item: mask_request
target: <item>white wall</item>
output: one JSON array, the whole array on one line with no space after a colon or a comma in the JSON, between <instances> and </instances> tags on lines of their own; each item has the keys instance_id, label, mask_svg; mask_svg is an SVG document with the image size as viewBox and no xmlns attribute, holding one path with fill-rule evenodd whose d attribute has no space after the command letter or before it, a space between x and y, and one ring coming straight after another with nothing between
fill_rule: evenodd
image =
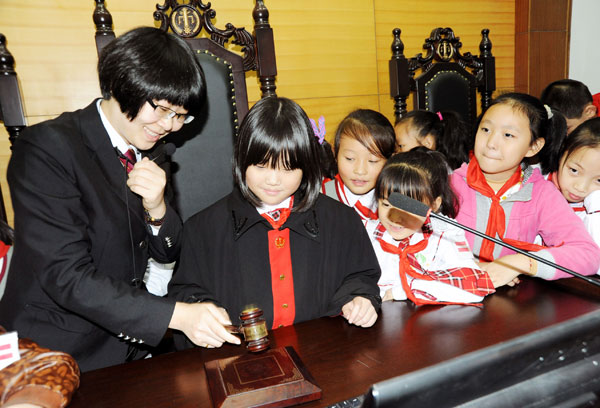
<instances>
[{"instance_id":1,"label":"white wall","mask_svg":"<svg viewBox=\"0 0 600 408\"><path fill-rule=\"evenodd\" d=\"M600 92L600 47L597 42L598 36L598 28L597 24L600 24L600 0L572 0L572 8L570 42L569 69L569 78L581 81L587 85L593 95Z\"/></svg>"}]
</instances>

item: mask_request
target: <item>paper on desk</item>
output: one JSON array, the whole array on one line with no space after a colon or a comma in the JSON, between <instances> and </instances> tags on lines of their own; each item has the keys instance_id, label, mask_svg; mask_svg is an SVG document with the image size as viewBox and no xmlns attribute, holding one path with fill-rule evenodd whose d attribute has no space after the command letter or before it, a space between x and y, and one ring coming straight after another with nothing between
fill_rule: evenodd
<instances>
[{"instance_id":1,"label":"paper on desk","mask_svg":"<svg viewBox=\"0 0 600 408\"><path fill-rule=\"evenodd\" d=\"M13 331L0 335L0 370L3 369L14 362L20 359L18 344L18 339L17 332Z\"/></svg>"}]
</instances>

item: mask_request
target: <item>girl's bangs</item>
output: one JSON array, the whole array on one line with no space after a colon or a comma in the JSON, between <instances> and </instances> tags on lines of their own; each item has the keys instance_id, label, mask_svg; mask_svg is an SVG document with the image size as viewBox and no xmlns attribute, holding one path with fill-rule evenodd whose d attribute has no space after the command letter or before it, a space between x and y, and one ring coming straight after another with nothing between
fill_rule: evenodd
<instances>
[{"instance_id":1,"label":"girl's bangs","mask_svg":"<svg viewBox=\"0 0 600 408\"><path fill-rule=\"evenodd\" d=\"M292 135L284 135L280 134L276 135L263 134L263 136L257 139L249 148L248 155L250 160L249 165L268 165L273 168L280 166L286 170L292 170L300 168L302 163L298 156L298 149L302 147L297 146L296 138Z\"/></svg>"},{"instance_id":2,"label":"girl's bangs","mask_svg":"<svg viewBox=\"0 0 600 408\"><path fill-rule=\"evenodd\" d=\"M392 172L385 174L381 181L381 190L383 196L377 198L387 198L392 193L396 192L425 203L429 203L432 199L429 183L425 174L412 167L404 165L395 166Z\"/></svg>"}]
</instances>

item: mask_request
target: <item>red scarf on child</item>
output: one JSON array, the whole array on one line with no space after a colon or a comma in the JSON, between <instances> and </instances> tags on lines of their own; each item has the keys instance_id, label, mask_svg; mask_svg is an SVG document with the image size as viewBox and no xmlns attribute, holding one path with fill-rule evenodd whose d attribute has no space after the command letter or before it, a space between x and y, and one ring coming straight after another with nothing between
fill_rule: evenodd
<instances>
[{"instance_id":1,"label":"red scarf on child","mask_svg":"<svg viewBox=\"0 0 600 408\"><path fill-rule=\"evenodd\" d=\"M373 211L369 208L362 204L358 198L354 206L360 213L363 217L365 219L377 220L378 218L377 210ZM349 201L346 196L344 189L344 184L339 174L335 176L335 182L336 192L341 201L349 205Z\"/></svg>"},{"instance_id":2,"label":"red scarf on child","mask_svg":"<svg viewBox=\"0 0 600 408\"><path fill-rule=\"evenodd\" d=\"M412 288L408 283L406 276L408 274L414 279L429 280L427 281L436 280L457 287L479 296L484 296L495 291L487 273L469 268L455 268L443 271L425 271L416 258L415 254L423 250L427 247L431 235L430 222L428 218L424 224L423 233L424 239L419 242L409 246L410 237L401 240L397 246L387 242L380 238L377 239L384 251L390 253L396 254L400 257L399 268L399 274L402 286L405 293L410 300L417 305L431 304L432 305L443 305L452 304L480 306L480 303L443 302L433 299L427 300L416 297ZM460 281L460 285L456 283Z\"/></svg>"},{"instance_id":3,"label":"red scarf on child","mask_svg":"<svg viewBox=\"0 0 600 408\"><path fill-rule=\"evenodd\" d=\"M3 261L2 266L0 266L0 282L3 280L7 269L7 264L8 260L6 256L10 247L11 246L6 244L2 241L0 241L0 259L4 258Z\"/></svg>"},{"instance_id":4,"label":"red scarf on child","mask_svg":"<svg viewBox=\"0 0 600 408\"><path fill-rule=\"evenodd\" d=\"M546 247L534 244L507 238L504 238L505 228L505 215L504 210L500 204L500 199L505 192L521 181L521 170L519 166L514 173L496 194L487 182L476 158L472 156L467 168L467 185L484 196L491 198L491 205L485 234L492 237L496 237L509 244L523 250L532 251L538 251ZM493 253L495 243L485 238L482 243L479 255L479 260L490 262L494 260Z\"/></svg>"}]
</instances>

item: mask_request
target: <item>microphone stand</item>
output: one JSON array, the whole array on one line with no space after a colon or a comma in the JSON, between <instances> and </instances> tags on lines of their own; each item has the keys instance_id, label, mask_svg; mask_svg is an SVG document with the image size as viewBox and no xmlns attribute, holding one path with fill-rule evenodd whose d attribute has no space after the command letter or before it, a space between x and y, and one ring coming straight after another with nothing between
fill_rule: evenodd
<instances>
[{"instance_id":1,"label":"microphone stand","mask_svg":"<svg viewBox=\"0 0 600 408\"><path fill-rule=\"evenodd\" d=\"M513 246L499 239L487 235L481 232L461 224L452 219L434 212L424 204L411 198L398 193L393 193L387 198L394 207L407 212L422 216L425 209L427 209L426 214L431 217L439 219L447 223L485 239L489 240L497 244L510 249L518 253L526 256L578 278L582 279L592 284L600 287L600 282L589 277L576 272L531 253ZM402 208L402 205L396 206L400 203L407 203L407 209Z\"/></svg>"},{"instance_id":2,"label":"microphone stand","mask_svg":"<svg viewBox=\"0 0 600 408\"><path fill-rule=\"evenodd\" d=\"M510 249L518 253L555 268L574 276L582 279L592 284L600 287L600 282L593 279L545 259L527 251L518 248L506 243L499 239L487 235L471 228L463 225L449 218L431 211L429 215L434 218L439 219L452 225L465 230L483 238Z\"/></svg>"}]
</instances>

